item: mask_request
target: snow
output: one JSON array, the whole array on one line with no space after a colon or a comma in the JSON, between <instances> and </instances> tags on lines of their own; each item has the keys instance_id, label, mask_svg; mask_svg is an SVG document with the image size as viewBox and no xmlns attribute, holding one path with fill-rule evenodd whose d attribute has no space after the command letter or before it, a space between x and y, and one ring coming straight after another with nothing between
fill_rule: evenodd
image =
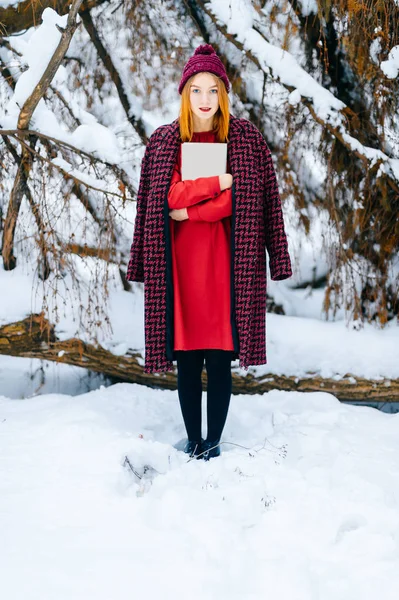
<instances>
[{"instance_id":1,"label":"snow","mask_svg":"<svg viewBox=\"0 0 399 600\"><path fill-rule=\"evenodd\" d=\"M255 372L264 374L271 373L296 376L301 378L313 373L329 379L338 375L342 378L346 373L370 379L398 378L398 370L397 351L399 339L397 324L391 321L385 330L380 331L368 324L360 331L345 327L344 321L331 322L287 316L268 314L266 327L268 342L268 366L257 367Z\"/></svg>"},{"instance_id":2,"label":"snow","mask_svg":"<svg viewBox=\"0 0 399 600\"><path fill-rule=\"evenodd\" d=\"M393 79L397 77L399 73L399 45L393 47L389 53L387 61L382 61L380 65L384 73L388 78Z\"/></svg>"},{"instance_id":3,"label":"snow","mask_svg":"<svg viewBox=\"0 0 399 600\"><path fill-rule=\"evenodd\" d=\"M48 65L49 57L53 55L61 39L61 32L57 29L56 25L65 28L67 21L67 15L59 16L56 11L50 8L46 8L42 14L42 24L32 34L29 40L24 46L24 51L23 55L29 67L25 72L20 75L16 87L14 97L15 110L18 111L30 95L42 76ZM9 41L14 38L8 38Z\"/></svg>"},{"instance_id":4,"label":"snow","mask_svg":"<svg viewBox=\"0 0 399 600\"><path fill-rule=\"evenodd\" d=\"M382 45L380 37L377 37L371 41L370 46L370 52L369 50L371 60L376 64L378 64L378 56L382 50Z\"/></svg>"},{"instance_id":5,"label":"snow","mask_svg":"<svg viewBox=\"0 0 399 600\"><path fill-rule=\"evenodd\" d=\"M119 162L120 158L120 152L117 143L116 136L106 127L98 123L93 123L91 124L85 124L80 126L75 129L71 136L71 143L89 153L97 153L102 159L114 164Z\"/></svg>"},{"instance_id":6,"label":"snow","mask_svg":"<svg viewBox=\"0 0 399 600\"><path fill-rule=\"evenodd\" d=\"M7 39L12 47L21 55L21 63L29 67L18 76L14 93L7 105L1 118L2 128L15 129L17 125L20 109L29 97L42 76L61 38L61 34L56 26L65 27L68 15L59 16L52 8L47 7L42 14L42 23L35 29L31 30L19 37L12 36ZM76 106L76 103L72 101L71 94L66 91L66 100L70 102L71 108L76 110L76 116L85 122L71 133L58 121L56 116L46 105L42 98L38 104L31 121L30 128L72 145L83 151L92 153L96 157L113 164L119 164L121 156L117 138L110 129L98 123L94 117ZM51 84L60 88L68 76L65 67L61 64ZM104 188L91 178L87 178L79 170L75 170L73 174L80 180L84 180L98 188Z\"/></svg>"},{"instance_id":7,"label":"snow","mask_svg":"<svg viewBox=\"0 0 399 600\"><path fill-rule=\"evenodd\" d=\"M317 16L318 10L317 0L301 0L300 3L301 12L304 17L308 16L312 13L316 14Z\"/></svg>"},{"instance_id":8,"label":"snow","mask_svg":"<svg viewBox=\"0 0 399 600\"><path fill-rule=\"evenodd\" d=\"M207 462L190 460L173 446L180 447L184 432L176 392L156 390L133 384L120 384L78 396L51 394L20 401L0 398L0 505L2 596L10 600L125 599L133 597L186 599L207 599L257 600L268 596L294 599L352 600L355 595L368 600L396 600L399 590L399 478L399 416L383 414L372 408L345 405L326 393L270 392L262 396L233 396L223 438L221 457ZM127 456L138 477L124 463Z\"/></svg>"},{"instance_id":9,"label":"snow","mask_svg":"<svg viewBox=\"0 0 399 600\"><path fill-rule=\"evenodd\" d=\"M295 89L294 91L290 93L288 102L293 106L295 106L299 104L301 100L301 95L298 89Z\"/></svg>"},{"instance_id":10,"label":"snow","mask_svg":"<svg viewBox=\"0 0 399 600\"><path fill-rule=\"evenodd\" d=\"M0 395L17 400L41 394L59 393L71 395L76 395L99 388L103 384L110 384L107 378L100 374L83 368L61 363L28 358L0 355Z\"/></svg>"}]
</instances>

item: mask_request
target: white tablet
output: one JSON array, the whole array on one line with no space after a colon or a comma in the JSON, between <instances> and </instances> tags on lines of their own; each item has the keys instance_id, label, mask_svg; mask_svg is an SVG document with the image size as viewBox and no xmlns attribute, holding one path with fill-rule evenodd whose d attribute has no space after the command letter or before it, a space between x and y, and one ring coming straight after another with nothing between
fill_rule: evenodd
<instances>
[{"instance_id":1,"label":"white tablet","mask_svg":"<svg viewBox=\"0 0 399 600\"><path fill-rule=\"evenodd\" d=\"M220 175L226 173L227 165L227 143L199 142L186 142L182 143L181 154L181 166L182 180L188 180L196 179L200 177L208 177Z\"/></svg>"}]
</instances>

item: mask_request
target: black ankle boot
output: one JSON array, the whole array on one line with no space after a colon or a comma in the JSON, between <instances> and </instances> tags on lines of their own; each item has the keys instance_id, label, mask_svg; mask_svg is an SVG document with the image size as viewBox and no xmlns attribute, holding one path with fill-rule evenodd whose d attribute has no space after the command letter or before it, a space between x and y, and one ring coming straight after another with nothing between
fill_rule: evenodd
<instances>
[{"instance_id":1,"label":"black ankle boot","mask_svg":"<svg viewBox=\"0 0 399 600\"><path fill-rule=\"evenodd\" d=\"M200 441L187 440L187 441L183 450L186 454L189 454L190 458L195 457L202 453L202 445L204 441L201 437Z\"/></svg>"},{"instance_id":2,"label":"black ankle boot","mask_svg":"<svg viewBox=\"0 0 399 600\"><path fill-rule=\"evenodd\" d=\"M212 441L208 440L205 440L202 445L202 451L203 453L202 458L207 461L211 458L217 457L220 456L221 452L220 447L220 440L216 440Z\"/></svg>"}]
</instances>

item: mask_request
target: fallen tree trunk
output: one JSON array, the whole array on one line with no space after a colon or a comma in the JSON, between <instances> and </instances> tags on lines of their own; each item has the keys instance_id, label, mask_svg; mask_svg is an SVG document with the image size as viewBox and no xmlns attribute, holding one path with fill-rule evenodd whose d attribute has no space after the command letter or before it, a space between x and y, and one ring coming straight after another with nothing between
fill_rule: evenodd
<instances>
[{"instance_id":1,"label":"fallen tree trunk","mask_svg":"<svg viewBox=\"0 0 399 600\"><path fill-rule=\"evenodd\" d=\"M23 320L0 327L0 354L53 361L83 367L106 375L118 380L165 389L177 389L176 371L158 374L145 374L141 365L143 358L140 353L130 351L122 356L115 355L101 347L96 347L76 338L61 341L57 339L53 326L44 318L43 314L35 314ZM233 394L260 394L273 390L309 392L321 391L331 393L340 400L360 402L399 402L399 379L391 380L369 380L347 374L340 380L324 379L316 374L309 373L307 377L282 376L271 373L256 377L250 373L242 377L233 371ZM206 388L206 370L202 374L204 390Z\"/></svg>"}]
</instances>

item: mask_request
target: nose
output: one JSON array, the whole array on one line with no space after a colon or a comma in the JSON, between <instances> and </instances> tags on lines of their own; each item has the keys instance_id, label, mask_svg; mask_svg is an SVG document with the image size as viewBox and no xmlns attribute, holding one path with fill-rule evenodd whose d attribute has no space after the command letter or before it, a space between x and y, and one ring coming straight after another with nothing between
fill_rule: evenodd
<instances>
[{"instance_id":1,"label":"nose","mask_svg":"<svg viewBox=\"0 0 399 600\"><path fill-rule=\"evenodd\" d=\"M201 102L206 103L204 104L208 103L211 96L211 93L206 92L202 92L204 93L201 93Z\"/></svg>"}]
</instances>

